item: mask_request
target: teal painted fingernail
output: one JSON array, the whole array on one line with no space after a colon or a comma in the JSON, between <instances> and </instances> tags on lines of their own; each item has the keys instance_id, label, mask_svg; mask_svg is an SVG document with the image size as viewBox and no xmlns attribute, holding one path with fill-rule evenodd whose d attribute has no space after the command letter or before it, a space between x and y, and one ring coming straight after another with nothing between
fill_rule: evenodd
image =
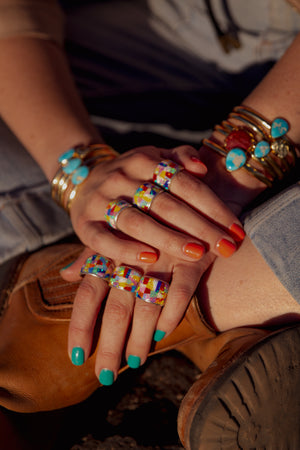
<instances>
[{"instance_id":1,"label":"teal painted fingernail","mask_svg":"<svg viewBox=\"0 0 300 450\"><path fill-rule=\"evenodd\" d=\"M114 380L114 372L108 369L102 369L99 376L99 380L102 385L109 386L113 384Z\"/></svg>"},{"instance_id":2,"label":"teal painted fingernail","mask_svg":"<svg viewBox=\"0 0 300 450\"><path fill-rule=\"evenodd\" d=\"M84 350L80 347L74 347L72 350L71 359L72 363L77 366L79 366L83 364L84 362Z\"/></svg>"},{"instance_id":3,"label":"teal painted fingernail","mask_svg":"<svg viewBox=\"0 0 300 450\"><path fill-rule=\"evenodd\" d=\"M59 270L62 271L68 268L72 265L73 265L74 261L72 261L72 262L68 264L64 267L61 269Z\"/></svg>"},{"instance_id":4,"label":"teal painted fingernail","mask_svg":"<svg viewBox=\"0 0 300 450\"><path fill-rule=\"evenodd\" d=\"M139 367L141 363L141 358L139 356L133 355L129 355L127 362L130 368L135 369L139 368Z\"/></svg>"},{"instance_id":5,"label":"teal painted fingernail","mask_svg":"<svg viewBox=\"0 0 300 450\"><path fill-rule=\"evenodd\" d=\"M158 342L162 340L164 337L166 333L165 332L160 330L156 330L153 337L154 341Z\"/></svg>"}]
</instances>

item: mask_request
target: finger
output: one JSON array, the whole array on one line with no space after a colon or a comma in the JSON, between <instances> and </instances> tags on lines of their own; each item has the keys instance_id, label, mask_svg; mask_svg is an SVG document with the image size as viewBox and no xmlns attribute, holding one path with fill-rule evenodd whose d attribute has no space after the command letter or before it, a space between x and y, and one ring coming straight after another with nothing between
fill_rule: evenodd
<instances>
[{"instance_id":1,"label":"finger","mask_svg":"<svg viewBox=\"0 0 300 450\"><path fill-rule=\"evenodd\" d=\"M137 298L135 305L131 331L126 350L126 357L128 364L131 368L137 368L146 361L153 340L153 336L158 318L161 312L161 307L157 305L151 304Z\"/></svg>"},{"instance_id":2,"label":"finger","mask_svg":"<svg viewBox=\"0 0 300 450\"><path fill-rule=\"evenodd\" d=\"M166 155L169 158L185 168L189 172L197 176L202 176L206 175L207 171L207 166L200 160L198 152L194 147L187 145L183 145L172 149L172 153L171 157Z\"/></svg>"},{"instance_id":3,"label":"finger","mask_svg":"<svg viewBox=\"0 0 300 450\"><path fill-rule=\"evenodd\" d=\"M201 259L205 251L205 247L199 238L191 237L185 234L175 230L157 221L148 215L141 212L134 208L127 209L120 216L118 224L119 228L126 234L151 245L161 251L188 261Z\"/></svg>"},{"instance_id":4,"label":"finger","mask_svg":"<svg viewBox=\"0 0 300 450\"><path fill-rule=\"evenodd\" d=\"M140 263L152 264L158 260L158 251L147 245L141 241L136 240L134 234L131 239L120 232L110 230L108 226L104 226L99 222L90 220L82 226L80 234L81 234L83 243L94 249L94 251L104 255L109 255L110 258L114 260L120 260L126 264L133 265ZM136 212L140 215L144 215L140 212ZM126 210L121 213L124 214Z\"/></svg>"},{"instance_id":5,"label":"finger","mask_svg":"<svg viewBox=\"0 0 300 450\"><path fill-rule=\"evenodd\" d=\"M85 248L81 253L76 260L72 261L71 263L64 267L60 270L60 274L63 279L70 282L75 281L81 280L81 278L80 271L86 260L86 259L94 253L90 248Z\"/></svg>"},{"instance_id":6,"label":"finger","mask_svg":"<svg viewBox=\"0 0 300 450\"><path fill-rule=\"evenodd\" d=\"M237 217L233 213L217 196L207 185L195 177L191 177L184 171L179 171L172 180L170 187L170 192L179 198L185 201L188 199L188 203L193 206L193 208L208 218L212 222L221 226L238 242L243 241L245 234L241 223Z\"/></svg>"},{"instance_id":7,"label":"finger","mask_svg":"<svg viewBox=\"0 0 300 450\"><path fill-rule=\"evenodd\" d=\"M136 208L129 208L123 211L118 220L118 227L126 234L151 245L174 256L188 261L201 259L205 251L205 246L218 255L229 256L237 249L233 239L219 227L215 225L184 203L167 193L164 193L157 196L152 203L150 213L158 220L154 220L149 215L141 214Z\"/></svg>"},{"instance_id":8,"label":"finger","mask_svg":"<svg viewBox=\"0 0 300 450\"><path fill-rule=\"evenodd\" d=\"M245 237L245 233L239 220L233 213L216 195L208 186L197 178L193 176L185 170L179 170L177 173L169 175L170 179L169 189L171 193L181 199L199 212L203 214L213 222L225 228L232 237L238 242L242 241ZM143 162L143 172L145 180L152 180L154 174L161 161L156 158L142 154L135 157L140 164ZM124 191L128 193L130 198L134 195L137 185L128 182ZM189 158L189 153L193 151L197 152L191 147L188 146L178 147L184 149L185 159ZM162 178L166 177L166 173L163 173ZM158 181L156 177L156 182Z\"/></svg>"},{"instance_id":9,"label":"finger","mask_svg":"<svg viewBox=\"0 0 300 450\"><path fill-rule=\"evenodd\" d=\"M101 333L96 358L95 372L101 384L106 385L110 385L115 381L121 362L122 355L131 318L134 305L134 294L114 288L112 288L108 296L102 320Z\"/></svg>"},{"instance_id":10,"label":"finger","mask_svg":"<svg viewBox=\"0 0 300 450\"><path fill-rule=\"evenodd\" d=\"M154 335L154 340L159 341L164 337L170 334L177 326L183 317L191 299L196 289L202 275L207 268L212 262L215 257L212 253L209 253L200 261L195 264L181 263L176 265L173 270L172 282L171 282L166 302L159 317Z\"/></svg>"},{"instance_id":11,"label":"finger","mask_svg":"<svg viewBox=\"0 0 300 450\"><path fill-rule=\"evenodd\" d=\"M71 319L69 326L68 349L69 355L74 365L81 365L86 360L90 353L93 340L93 334L96 321L100 307L108 292L108 285L105 281L90 275L86 275L83 279L77 291L74 301Z\"/></svg>"}]
</instances>

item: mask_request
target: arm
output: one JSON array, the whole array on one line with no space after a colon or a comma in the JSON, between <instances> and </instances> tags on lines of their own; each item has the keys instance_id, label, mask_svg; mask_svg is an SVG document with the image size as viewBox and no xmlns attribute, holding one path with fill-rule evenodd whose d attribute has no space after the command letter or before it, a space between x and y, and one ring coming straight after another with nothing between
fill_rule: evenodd
<instances>
[{"instance_id":1,"label":"arm","mask_svg":"<svg viewBox=\"0 0 300 450\"><path fill-rule=\"evenodd\" d=\"M299 88L300 82L300 63L299 59L300 43L300 35L298 35L283 57L277 62L273 68L262 81L243 102L244 105L251 107L266 117L271 120L279 116L285 118L290 123L290 130L287 135L295 142L300 142L300 130L299 126L300 116L300 92ZM267 186L241 169L233 173L226 172L224 159L203 146L200 150L200 156L203 161L208 167L208 172L205 180L226 203L236 212L240 212L242 208L252 201L257 195L266 189Z\"/></svg>"}]
</instances>

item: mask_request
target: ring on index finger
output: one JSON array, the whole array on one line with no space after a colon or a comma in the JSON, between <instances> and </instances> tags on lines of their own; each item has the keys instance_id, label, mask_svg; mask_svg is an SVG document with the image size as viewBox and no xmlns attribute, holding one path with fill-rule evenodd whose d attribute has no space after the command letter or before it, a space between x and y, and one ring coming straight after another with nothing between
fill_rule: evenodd
<instances>
[{"instance_id":1,"label":"ring on index finger","mask_svg":"<svg viewBox=\"0 0 300 450\"><path fill-rule=\"evenodd\" d=\"M147 182L146 182L139 186L139 187L136 191L133 198L133 204L138 208L145 212L149 211L150 208L153 201L156 196L164 192L164 190L159 187L154 185L154 184Z\"/></svg>"},{"instance_id":2,"label":"ring on index finger","mask_svg":"<svg viewBox=\"0 0 300 450\"><path fill-rule=\"evenodd\" d=\"M179 171L183 170L183 167L175 163L174 161L170 160L162 160L156 167L153 174L153 179L154 183L163 188L166 190L169 190L172 179Z\"/></svg>"},{"instance_id":3,"label":"ring on index finger","mask_svg":"<svg viewBox=\"0 0 300 450\"><path fill-rule=\"evenodd\" d=\"M104 216L106 221L112 228L117 229L117 222L119 215L123 209L127 208L132 207L132 205L126 201L121 199L119 200L114 200L110 202L109 203L105 211L105 215Z\"/></svg>"}]
</instances>

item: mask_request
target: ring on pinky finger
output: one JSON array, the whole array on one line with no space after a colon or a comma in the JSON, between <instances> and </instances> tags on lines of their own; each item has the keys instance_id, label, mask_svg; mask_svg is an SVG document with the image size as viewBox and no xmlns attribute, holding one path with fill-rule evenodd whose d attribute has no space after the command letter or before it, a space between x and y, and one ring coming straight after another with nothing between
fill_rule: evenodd
<instances>
[{"instance_id":1,"label":"ring on pinky finger","mask_svg":"<svg viewBox=\"0 0 300 450\"><path fill-rule=\"evenodd\" d=\"M115 266L112 260L103 256L98 254L95 254L89 257L88 257L85 263L81 268L80 273L81 276L90 275L103 279L107 281L110 279L115 267Z\"/></svg>"}]
</instances>

